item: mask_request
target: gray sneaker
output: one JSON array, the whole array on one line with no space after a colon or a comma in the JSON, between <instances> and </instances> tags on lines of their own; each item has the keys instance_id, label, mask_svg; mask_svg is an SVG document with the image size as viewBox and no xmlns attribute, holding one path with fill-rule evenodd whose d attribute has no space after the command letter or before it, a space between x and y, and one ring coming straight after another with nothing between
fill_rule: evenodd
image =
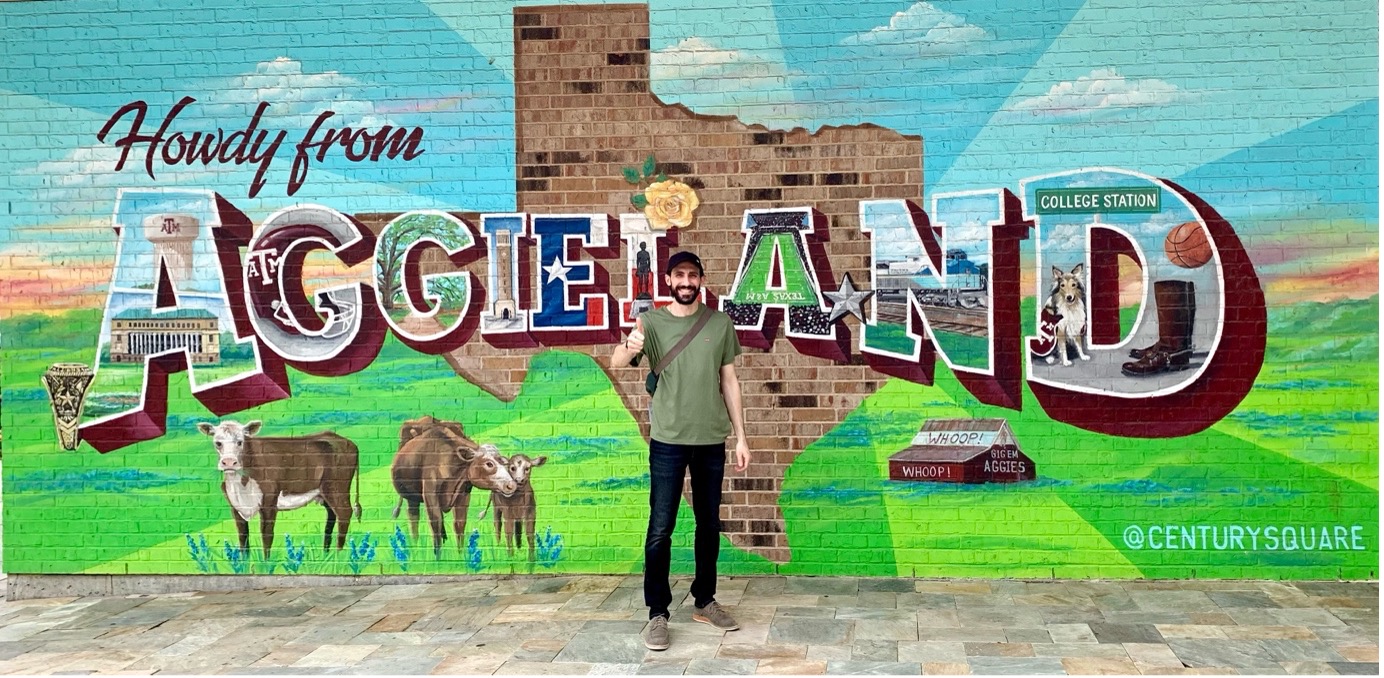
<instances>
[{"instance_id":1,"label":"gray sneaker","mask_svg":"<svg viewBox=\"0 0 1384 678\"><path fill-rule=\"evenodd\" d=\"M644 635L644 643L648 649L661 651L668 649L669 645L668 617L663 616L656 616L650 620L646 631Z\"/></svg>"},{"instance_id":2,"label":"gray sneaker","mask_svg":"<svg viewBox=\"0 0 1384 678\"><path fill-rule=\"evenodd\" d=\"M716 602L712 601L704 607L695 607L692 617L694 621L705 623L726 631L732 631L741 628L731 615L727 612Z\"/></svg>"}]
</instances>

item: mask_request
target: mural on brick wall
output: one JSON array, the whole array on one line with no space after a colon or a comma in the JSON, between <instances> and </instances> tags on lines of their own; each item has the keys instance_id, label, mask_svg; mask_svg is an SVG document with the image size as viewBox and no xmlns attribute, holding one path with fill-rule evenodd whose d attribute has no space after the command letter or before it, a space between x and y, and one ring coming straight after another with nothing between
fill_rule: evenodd
<instances>
[{"instance_id":1,"label":"mural on brick wall","mask_svg":"<svg viewBox=\"0 0 1384 678\"><path fill-rule=\"evenodd\" d=\"M736 573L1026 577L1375 577L1378 558L1378 48L1373 5L1342 2L1307 18L1291 3L1165 3L1158 32L1140 8L1095 0L1054 2L1036 10L998 1L872 3L769 2L741 7L736 21L694 3L531 5L404 0L333 6L308 18L284 4L198 0L204 20L169 37L158 12L91 2L0 4L7 28L23 38L0 44L2 297L5 565L14 573L233 574L638 573L647 518L647 367L608 368L608 354L645 312L673 301L660 266L676 250L698 251L708 271L703 301L731 315L745 353L738 360L752 464L725 481L723 568ZM691 571L691 531L678 532L673 567ZM1214 29L1237 49L1207 54L1197 41Z\"/></svg>"}]
</instances>

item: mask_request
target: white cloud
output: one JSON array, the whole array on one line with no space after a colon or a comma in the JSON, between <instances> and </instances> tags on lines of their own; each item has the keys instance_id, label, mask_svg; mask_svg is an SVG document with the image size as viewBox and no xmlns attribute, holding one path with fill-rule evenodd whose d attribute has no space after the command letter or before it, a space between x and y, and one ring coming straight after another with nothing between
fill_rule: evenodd
<instances>
[{"instance_id":1,"label":"white cloud","mask_svg":"<svg viewBox=\"0 0 1384 678\"><path fill-rule=\"evenodd\" d=\"M1161 106L1173 103L1188 96L1169 82L1156 79L1129 80L1112 68L1093 69L1089 74L1080 76L1074 81L1066 81L1055 84L1045 94L1021 100L1007 107L1012 112L1062 119L1067 118L1098 117L1114 114L1122 110Z\"/></svg>"},{"instance_id":2,"label":"white cloud","mask_svg":"<svg viewBox=\"0 0 1384 678\"><path fill-rule=\"evenodd\" d=\"M698 112L735 115L745 122L786 128L807 125L820 112L816 109L796 102L794 89L806 80L805 74L788 69L783 63L744 50L726 49L704 38L694 36L652 53L650 71L654 91L664 100L681 103Z\"/></svg>"},{"instance_id":3,"label":"white cloud","mask_svg":"<svg viewBox=\"0 0 1384 678\"><path fill-rule=\"evenodd\" d=\"M739 79L736 88L747 89L756 84L786 87L785 78L793 75L784 65L740 50L722 49L706 39L694 36L685 39L675 45L653 52L651 63L651 77L655 80L668 80Z\"/></svg>"},{"instance_id":4,"label":"white cloud","mask_svg":"<svg viewBox=\"0 0 1384 678\"><path fill-rule=\"evenodd\" d=\"M963 51L974 44L990 40L992 36L980 26L966 22L964 17L946 12L928 2L917 2L906 10L893 15L888 23L848 37L843 41L843 45L873 45L882 47L903 48L907 51L921 56L938 55Z\"/></svg>"},{"instance_id":5,"label":"white cloud","mask_svg":"<svg viewBox=\"0 0 1384 678\"><path fill-rule=\"evenodd\" d=\"M233 77L211 90L206 98L200 102L200 113L193 107L188 110L189 117L197 115L216 119L221 123L249 117L261 101L270 103L260 126L296 130L308 128L322 111L331 110L337 115L325 124L332 127L346 126L376 128L393 122L376 115L374 103L359 96L364 83L335 71L316 73L305 72L301 62L282 55L274 60L257 63L254 71Z\"/></svg>"}]
</instances>

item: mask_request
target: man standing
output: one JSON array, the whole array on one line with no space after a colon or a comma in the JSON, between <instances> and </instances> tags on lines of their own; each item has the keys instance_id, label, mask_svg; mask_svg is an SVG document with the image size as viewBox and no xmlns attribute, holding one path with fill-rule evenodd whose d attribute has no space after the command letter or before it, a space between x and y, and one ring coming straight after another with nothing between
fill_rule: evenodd
<instances>
[{"instance_id":1,"label":"man standing","mask_svg":"<svg viewBox=\"0 0 1384 678\"><path fill-rule=\"evenodd\" d=\"M733 618L714 601L720 541L719 511L726 458L726 438L733 432L736 438L735 470L746 470L750 457L744 430L740 386L734 370L734 358L741 352L731 318L700 303L705 272L698 256L690 252L679 252L669 257L664 276L675 302L637 317L635 330L613 352L611 366L631 365L640 355L647 356L651 368L660 364L689 332L702 323L697 333L662 370L652 399L650 452L651 512L646 538L644 593L651 619L644 636L648 649L667 650L669 609L672 599L669 580L671 541L685 476L690 469L693 509L696 525L694 542L695 576L691 589L695 604L693 619L727 631L740 628Z\"/></svg>"}]
</instances>

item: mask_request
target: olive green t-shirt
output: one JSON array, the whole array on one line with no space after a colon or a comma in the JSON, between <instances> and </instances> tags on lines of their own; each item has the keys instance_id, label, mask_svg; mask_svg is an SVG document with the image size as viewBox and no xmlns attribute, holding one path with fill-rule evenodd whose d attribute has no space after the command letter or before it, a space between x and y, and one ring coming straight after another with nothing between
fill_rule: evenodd
<instances>
[{"instance_id":1,"label":"olive green t-shirt","mask_svg":"<svg viewBox=\"0 0 1384 678\"><path fill-rule=\"evenodd\" d=\"M731 319L725 313L703 306L692 316L676 317L665 306L640 315L645 337L643 352L649 369L653 369L667 352L671 350L692 327L701 313L713 314L692 342L679 353L661 375L651 406L651 437L659 441L672 444L701 445L723 443L732 432L732 426L721 391L720 368L732 364L741 351Z\"/></svg>"}]
</instances>

